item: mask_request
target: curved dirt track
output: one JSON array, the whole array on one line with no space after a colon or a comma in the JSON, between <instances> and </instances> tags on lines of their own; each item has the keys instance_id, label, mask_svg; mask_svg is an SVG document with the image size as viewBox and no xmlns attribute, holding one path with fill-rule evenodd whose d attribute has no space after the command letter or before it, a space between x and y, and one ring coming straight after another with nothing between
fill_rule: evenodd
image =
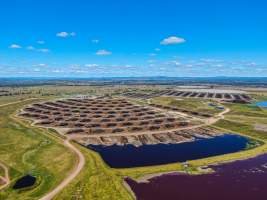
<instances>
[{"instance_id":1,"label":"curved dirt track","mask_svg":"<svg viewBox=\"0 0 267 200\"><path fill-rule=\"evenodd\" d=\"M85 164L85 159L83 155L75 146L70 143L70 138L68 138L64 140L64 145L69 148L77 154L78 158L78 162L75 168L68 177L63 180L57 187L40 199L41 200L50 200L54 197L76 177L80 172ZM212 125L213 124L219 120L224 118L224 114L228 113L231 110L228 108L227 107L224 111L218 114L214 117L205 120L204 124L188 127L186 127L182 130L196 128L208 125Z\"/></svg>"},{"instance_id":2,"label":"curved dirt track","mask_svg":"<svg viewBox=\"0 0 267 200\"><path fill-rule=\"evenodd\" d=\"M74 145L70 143L70 137L66 138L68 139L63 139L63 144L76 154L78 158L77 164L76 164L74 169L72 171L58 186L41 198L39 199L42 200L50 200L52 199L62 190L78 175L83 168L85 164L85 159L83 155ZM224 117L223 115L230 111L228 108L214 117L207 119L203 124L189 127L181 128L182 130L196 128L208 125L210 125L216 122ZM19 102L11 102L13 103L9 103L1 105L0 106L0 107L3 106L17 103ZM23 100L26 101L31 99L26 99L28 100Z\"/></svg>"},{"instance_id":3,"label":"curved dirt track","mask_svg":"<svg viewBox=\"0 0 267 200\"><path fill-rule=\"evenodd\" d=\"M2 180L3 182L4 180L4 185L2 185L0 186L0 190L4 188L10 184L10 179L8 171L8 167L7 167L2 163L0 161L0 167L4 169L5 173L5 177L0 177ZM12 102L3 104L0 104L0 107L2 107L15 104L20 103L26 101L37 99L38 98L29 98L24 100Z\"/></svg>"},{"instance_id":4,"label":"curved dirt track","mask_svg":"<svg viewBox=\"0 0 267 200\"><path fill-rule=\"evenodd\" d=\"M27 98L29 99L25 99L20 101L9 102L11 103L0 104L0 107L2 107L15 104L27 101L31 100L40 99L38 98Z\"/></svg>"},{"instance_id":5,"label":"curved dirt track","mask_svg":"<svg viewBox=\"0 0 267 200\"><path fill-rule=\"evenodd\" d=\"M72 171L59 185L43 197L39 200L50 200L72 181L80 172L84 166L85 164L85 159L82 153L72 144L71 144L69 139L67 138L68 139L64 139L63 144L77 155L78 159L74 169ZM5 183L4 185L0 186L0 189L2 189L8 185L9 185L10 181L10 179L8 173L8 168L4 165L1 163L0 162L0 167L2 167L5 171L5 178L2 178L2 179ZM26 101L37 99L39 98L29 98L24 100L12 102L4 104L1 104L0 107L2 107L19 103Z\"/></svg>"},{"instance_id":6,"label":"curved dirt track","mask_svg":"<svg viewBox=\"0 0 267 200\"><path fill-rule=\"evenodd\" d=\"M80 172L84 166L85 164L85 159L83 155L75 146L70 143L69 139L65 139L67 140L64 140L64 145L73 151L78 156L78 160L74 170L55 188L43 197L39 199L41 200L50 200L54 197L76 177Z\"/></svg>"},{"instance_id":7,"label":"curved dirt track","mask_svg":"<svg viewBox=\"0 0 267 200\"><path fill-rule=\"evenodd\" d=\"M206 125L211 125L215 123L221 119L224 119L224 115L231 111L229 108L224 108L226 109L213 117L206 119L205 122Z\"/></svg>"},{"instance_id":8,"label":"curved dirt track","mask_svg":"<svg viewBox=\"0 0 267 200\"><path fill-rule=\"evenodd\" d=\"M0 177L4 182L4 183L5 184L0 186L0 190L4 188L9 185L10 181L8 170L8 169L5 165L0 162L0 167L4 169L5 173L5 177Z\"/></svg>"}]
</instances>

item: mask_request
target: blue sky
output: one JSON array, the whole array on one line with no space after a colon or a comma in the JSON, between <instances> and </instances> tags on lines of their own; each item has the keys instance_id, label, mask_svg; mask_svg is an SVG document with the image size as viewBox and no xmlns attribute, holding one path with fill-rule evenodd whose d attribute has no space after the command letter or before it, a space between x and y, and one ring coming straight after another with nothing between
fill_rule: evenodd
<instances>
[{"instance_id":1,"label":"blue sky","mask_svg":"<svg viewBox=\"0 0 267 200\"><path fill-rule=\"evenodd\" d=\"M0 76L4 77L19 76L25 76L88 77L127 76L190 76L194 77L201 76L267 76L267 2L263 0L161 0L53 0L2 0L0 4Z\"/></svg>"}]
</instances>

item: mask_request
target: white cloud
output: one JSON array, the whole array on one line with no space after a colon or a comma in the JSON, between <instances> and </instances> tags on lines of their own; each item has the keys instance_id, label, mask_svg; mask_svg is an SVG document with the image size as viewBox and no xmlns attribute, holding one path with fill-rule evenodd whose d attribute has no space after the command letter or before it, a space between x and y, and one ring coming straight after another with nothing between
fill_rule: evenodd
<instances>
[{"instance_id":1,"label":"white cloud","mask_svg":"<svg viewBox=\"0 0 267 200\"><path fill-rule=\"evenodd\" d=\"M162 49L158 48L153 49L156 51L160 51Z\"/></svg>"},{"instance_id":2,"label":"white cloud","mask_svg":"<svg viewBox=\"0 0 267 200\"><path fill-rule=\"evenodd\" d=\"M183 38L178 37L174 36L170 36L170 37L163 39L160 43L161 45L165 45L178 44L186 42L187 41Z\"/></svg>"},{"instance_id":3,"label":"white cloud","mask_svg":"<svg viewBox=\"0 0 267 200\"><path fill-rule=\"evenodd\" d=\"M47 53L51 51L50 50L46 48L41 48L43 49L38 49L36 50L43 53Z\"/></svg>"},{"instance_id":4,"label":"white cloud","mask_svg":"<svg viewBox=\"0 0 267 200\"><path fill-rule=\"evenodd\" d=\"M131 64L127 64L123 67L128 68L133 68L135 66L129 65Z\"/></svg>"},{"instance_id":5,"label":"white cloud","mask_svg":"<svg viewBox=\"0 0 267 200\"><path fill-rule=\"evenodd\" d=\"M157 60L147 60L148 63L153 63L157 62Z\"/></svg>"},{"instance_id":6,"label":"white cloud","mask_svg":"<svg viewBox=\"0 0 267 200\"><path fill-rule=\"evenodd\" d=\"M16 44L12 44L8 47L12 49L18 49L22 48L20 45Z\"/></svg>"},{"instance_id":7,"label":"white cloud","mask_svg":"<svg viewBox=\"0 0 267 200\"><path fill-rule=\"evenodd\" d=\"M182 64L180 62L176 61L172 61L172 63L176 66L181 66Z\"/></svg>"},{"instance_id":8,"label":"white cloud","mask_svg":"<svg viewBox=\"0 0 267 200\"><path fill-rule=\"evenodd\" d=\"M38 40L37 43L40 44L45 44L45 41L41 40Z\"/></svg>"},{"instance_id":9,"label":"white cloud","mask_svg":"<svg viewBox=\"0 0 267 200\"><path fill-rule=\"evenodd\" d=\"M82 70L75 70L71 72L75 73L86 73L88 71Z\"/></svg>"},{"instance_id":10,"label":"white cloud","mask_svg":"<svg viewBox=\"0 0 267 200\"><path fill-rule=\"evenodd\" d=\"M41 63L39 64L35 64L31 66L35 67L46 67L47 65L48 64Z\"/></svg>"},{"instance_id":11,"label":"white cloud","mask_svg":"<svg viewBox=\"0 0 267 200\"><path fill-rule=\"evenodd\" d=\"M250 63L245 64L250 67L254 67L257 66L257 63L253 62L248 62Z\"/></svg>"},{"instance_id":12,"label":"white cloud","mask_svg":"<svg viewBox=\"0 0 267 200\"><path fill-rule=\"evenodd\" d=\"M65 37L63 38L68 37L69 34L66 32L60 32L55 35L59 37Z\"/></svg>"},{"instance_id":13,"label":"white cloud","mask_svg":"<svg viewBox=\"0 0 267 200\"><path fill-rule=\"evenodd\" d=\"M223 67L225 65L221 64L217 64L213 66L217 67Z\"/></svg>"},{"instance_id":14,"label":"white cloud","mask_svg":"<svg viewBox=\"0 0 267 200\"><path fill-rule=\"evenodd\" d=\"M100 65L96 64L85 64L85 67L98 67Z\"/></svg>"},{"instance_id":15,"label":"white cloud","mask_svg":"<svg viewBox=\"0 0 267 200\"><path fill-rule=\"evenodd\" d=\"M71 64L70 67L72 69L79 69L81 67L80 64Z\"/></svg>"},{"instance_id":16,"label":"white cloud","mask_svg":"<svg viewBox=\"0 0 267 200\"><path fill-rule=\"evenodd\" d=\"M39 52L46 53L50 52L50 49L44 48L38 48L40 49L33 47L35 46L27 46L26 48L27 50Z\"/></svg>"},{"instance_id":17,"label":"white cloud","mask_svg":"<svg viewBox=\"0 0 267 200\"><path fill-rule=\"evenodd\" d=\"M47 66L47 65L43 63L39 63L41 64L38 64L38 66L43 67Z\"/></svg>"},{"instance_id":18,"label":"white cloud","mask_svg":"<svg viewBox=\"0 0 267 200\"><path fill-rule=\"evenodd\" d=\"M68 37L72 37L76 36L76 33L74 32L60 32L55 35L58 37L67 38Z\"/></svg>"},{"instance_id":19,"label":"white cloud","mask_svg":"<svg viewBox=\"0 0 267 200\"><path fill-rule=\"evenodd\" d=\"M112 52L105 50L98 50L96 53L96 55L102 56L111 55L112 53Z\"/></svg>"},{"instance_id":20,"label":"white cloud","mask_svg":"<svg viewBox=\"0 0 267 200\"><path fill-rule=\"evenodd\" d=\"M156 56L158 54L152 53L150 53L149 56Z\"/></svg>"},{"instance_id":21,"label":"white cloud","mask_svg":"<svg viewBox=\"0 0 267 200\"><path fill-rule=\"evenodd\" d=\"M196 65L194 66L205 66L207 64L203 62L198 62L194 64Z\"/></svg>"},{"instance_id":22,"label":"white cloud","mask_svg":"<svg viewBox=\"0 0 267 200\"><path fill-rule=\"evenodd\" d=\"M201 59L200 60L200 61L208 63L214 63L223 62L223 60L214 59L210 58L203 58Z\"/></svg>"},{"instance_id":23,"label":"white cloud","mask_svg":"<svg viewBox=\"0 0 267 200\"><path fill-rule=\"evenodd\" d=\"M35 47L31 46L26 47L27 50L35 50Z\"/></svg>"},{"instance_id":24,"label":"white cloud","mask_svg":"<svg viewBox=\"0 0 267 200\"><path fill-rule=\"evenodd\" d=\"M64 71L57 69L50 71L54 73L60 73Z\"/></svg>"},{"instance_id":25,"label":"white cloud","mask_svg":"<svg viewBox=\"0 0 267 200\"><path fill-rule=\"evenodd\" d=\"M90 41L93 43L99 43L99 40L98 39L94 39Z\"/></svg>"}]
</instances>

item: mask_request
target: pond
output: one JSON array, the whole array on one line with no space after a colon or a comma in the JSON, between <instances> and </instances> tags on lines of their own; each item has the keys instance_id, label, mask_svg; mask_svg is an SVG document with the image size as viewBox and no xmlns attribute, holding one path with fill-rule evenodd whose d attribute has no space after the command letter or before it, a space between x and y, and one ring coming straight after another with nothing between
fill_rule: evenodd
<instances>
[{"instance_id":1,"label":"pond","mask_svg":"<svg viewBox=\"0 0 267 200\"><path fill-rule=\"evenodd\" d=\"M32 186L34 185L36 181L36 177L34 177L30 175L25 175L27 176L24 176L19 179L18 179L13 187L13 189L20 189Z\"/></svg>"},{"instance_id":2,"label":"pond","mask_svg":"<svg viewBox=\"0 0 267 200\"><path fill-rule=\"evenodd\" d=\"M225 108L223 106L219 106L219 105L213 103L209 103L208 106L215 108L219 110L224 110Z\"/></svg>"},{"instance_id":3,"label":"pond","mask_svg":"<svg viewBox=\"0 0 267 200\"><path fill-rule=\"evenodd\" d=\"M267 101L262 101L264 102L259 102L254 105L256 105L260 107L262 107L267 110Z\"/></svg>"},{"instance_id":4,"label":"pond","mask_svg":"<svg viewBox=\"0 0 267 200\"><path fill-rule=\"evenodd\" d=\"M89 145L88 148L98 152L106 163L111 167L116 168L124 168L133 167L148 166L164 164L179 162L184 162L190 160L198 159L212 156L219 155L236 152L242 150L246 148L249 140L246 138L238 135L228 134L223 135L208 139L198 139L195 141L176 144L167 144L145 145L138 147L131 145L120 146L116 145L110 146L93 145Z\"/></svg>"},{"instance_id":5,"label":"pond","mask_svg":"<svg viewBox=\"0 0 267 200\"><path fill-rule=\"evenodd\" d=\"M216 173L200 175L188 175L180 173L173 173L152 178L146 183L139 183L129 178L125 179L137 197L137 200L166 200L164 199L173 200L214 200L212 199L221 200L254 200L267 200L267 154L254 158L216 166L211 166L215 171Z\"/></svg>"}]
</instances>

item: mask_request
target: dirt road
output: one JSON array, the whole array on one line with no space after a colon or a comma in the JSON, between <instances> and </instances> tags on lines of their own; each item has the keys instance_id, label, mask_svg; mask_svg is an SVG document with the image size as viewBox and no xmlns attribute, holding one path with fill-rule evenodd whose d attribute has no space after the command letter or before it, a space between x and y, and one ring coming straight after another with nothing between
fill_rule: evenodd
<instances>
[{"instance_id":1,"label":"dirt road","mask_svg":"<svg viewBox=\"0 0 267 200\"><path fill-rule=\"evenodd\" d=\"M70 143L70 139L68 139L70 138L64 139L63 144L77 155L77 162L70 174L55 188L39 200L50 200L72 181L80 172L84 166L85 164L85 159L83 155L74 145ZM10 179L8 173L8 168L4 165L1 163L0 162L0 167L2 167L5 171L5 177L0 178L6 183L4 185L0 186L0 189L2 189L8 185L9 185L10 181ZM24 100L12 102L4 104L1 104L0 107L8 106L11 105L27 101L37 99L39 98L29 98Z\"/></svg>"},{"instance_id":2,"label":"dirt road","mask_svg":"<svg viewBox=\"0 0 267 200\"><path fill-rule=\"evenodd\" d=\"M75 146L70 143L69 139L67 139L64 141L64 145L73 151L77 155L78 159L77 163L75 167L72 171L58 186L48 193L43 197L39 200L50 200L54 197L76 177L80 172L83 168L85 164L85 159L83 155Z\"/></svg>"},{"instance_id":3,"label":"dirt road","mask_svg":"<svg viewBox=\"0 0 267 200\"><path fill-rule=\"evenodd\" d=\"M224 119L224 115L229 112L230 112L230 109L228 108L224 108L226 109L222 112L221 112L213 117L206 119L205 122L206 125L211 125L215 123L221 119Z\"/></svg>"},{"instance_id":4,"label":"dirt road","mask_svg":"<svg viewBox=\"0 0 267 200\"><path fill-rule=\"evenodd\" d=\"M73 139L69 137L63 141L63 144L71 150L76 154L78 159L76 164L74 168L68 176L55 188L44 196L45 197L40 198L40 200L51 200L70 183L80 172L83 168L85 164L85 159L83 155L74 145L70 143L70 139ZM230 111L228 108L214 117L210 118L205 120L203 124L189 127L184 127L177 130L183 130L187 129L198 128L206 125L210 125L214 123L223 118L224 118L224 114L225 114ZM19 102L10 102L12 103L4 104L0 105L0 107L17 103ZM148 134L151 132L148 132L144 134ZM26 100L22 100L25 101L30 100L28 99ZM108 136L107 134L104 136ZM113 136L115 135L113 134L112 134Z\"/></svg>"},{"instance_id":5,"label":"dirt road","mask_svg":"<svg viewBox=\"0 0 267 200\"><path fill-rule=\"evenodd\" d=\"M39 99L37 98L29 98L27 99L26 99L18 101L7 103L4 104L0 104L0 107L2 107L15 104L27 101L32 100Z\"/></svg>"},{"instance_id":6,"label":"dirt road","mask_svg":"<svg viewBox=\"0 0 267 200\"><path fill-rule=\"evenodd\" d=\"M4 188L9 185L10 181L8 170L8 169L5 165L0 162L0 166L3 170L4 168L5 173L5 177L1 177L1 179L5 182L3 183L5 184L0 186L0 190Z\"/></svg>"}]
</instances>

